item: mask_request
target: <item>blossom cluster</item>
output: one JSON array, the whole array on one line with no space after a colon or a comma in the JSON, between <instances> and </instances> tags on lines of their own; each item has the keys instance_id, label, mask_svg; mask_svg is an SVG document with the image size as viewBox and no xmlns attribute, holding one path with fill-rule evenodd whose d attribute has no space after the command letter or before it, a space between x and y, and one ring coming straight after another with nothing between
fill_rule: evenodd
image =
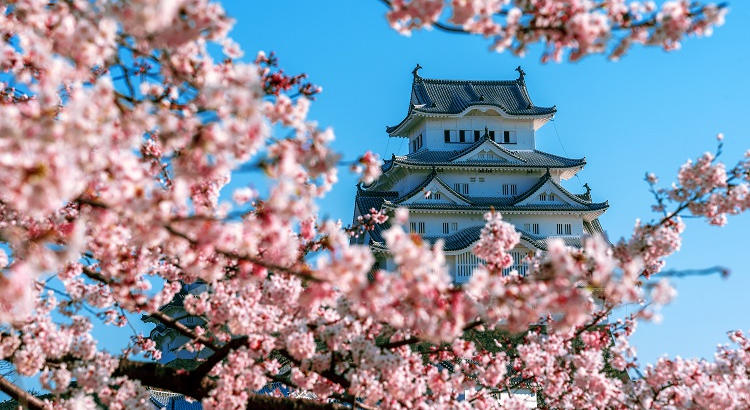
<instances>
[{"instance_id":1,"label":"blossom cluster","mask_svg":"<svg viewBox=\"0 0 750 410\"><path fill-rule=\"evenodd\" d=\"M558 1L542 0L394 0L386 2L389 7L387 18L391 26L400 33L408 35L414 30L434 27L450 32L465 32L493 39L491 48L499 52L507 50L522 56L530 45L541 42L544 46L542 61L561 61L566 54L572 62L590 54L608 52L610 58L617 59L624 55L633 44L659 46L666 50L678 49L683 38L690 35L710 36L714 27L722 25L727 11L725 5L703 4L682 0L666 1L659 7L651 1L602 0L598 1L586 0ZM609 44L617 32L619 38L611 48ZM443 21L444 14L451 16Z\"/></svg>"}]
</instances>

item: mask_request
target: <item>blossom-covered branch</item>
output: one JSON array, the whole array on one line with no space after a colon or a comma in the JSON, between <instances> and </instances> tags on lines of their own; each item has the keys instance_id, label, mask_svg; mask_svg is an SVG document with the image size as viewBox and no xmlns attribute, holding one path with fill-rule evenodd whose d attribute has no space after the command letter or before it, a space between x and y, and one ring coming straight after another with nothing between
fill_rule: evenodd
<instances>
[{"instance_id":1,"label":"blossom-covered branch","mask_svg":"<svg viewBox=\"0 0 750 410\"><path fill-rule=\"evenodd\" d=\"M601 0L597 1L501 0L381 0L389 9L387 16L389 22L395 30L407 35L416 29L435 28L446 32L478 35L492 40L490 48L498 52L508 50L517 55L524 55L531 44L540 43L544 46L542 61L560 61L566 56L573 62L589 54L607 53L611 59L619 59L635 44L661 47L667 51L679 49L684 36L710 36L714 27L722 25L727 9L726 3L706 4L684 0L666 1L659 7L652 1Z\"/></svg>"}]
</instances>

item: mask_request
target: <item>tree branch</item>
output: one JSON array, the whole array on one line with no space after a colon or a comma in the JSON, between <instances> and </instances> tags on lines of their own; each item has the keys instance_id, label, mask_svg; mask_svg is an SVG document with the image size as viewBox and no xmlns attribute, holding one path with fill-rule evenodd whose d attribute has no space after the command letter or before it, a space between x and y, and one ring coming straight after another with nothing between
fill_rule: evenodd
<instances>
[{"instance_id":1,"label":"tree branch","mask_svg":"<svg viewBox=\"0 0 750 410\"><path fill-rule=\"evenodd\" d=\"M44 407L44 402L30 393L24 390L2 376L0 376L0 390L10 396L18 402L20 407L21 405L33 410L42 410Z\"/></svg>"}]
</instances>

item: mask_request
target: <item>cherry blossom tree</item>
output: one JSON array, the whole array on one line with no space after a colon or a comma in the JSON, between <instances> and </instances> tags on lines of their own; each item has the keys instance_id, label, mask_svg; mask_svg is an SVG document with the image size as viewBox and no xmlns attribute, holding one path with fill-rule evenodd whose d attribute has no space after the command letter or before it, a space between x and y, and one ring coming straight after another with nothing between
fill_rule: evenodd
<instances>
[{"instance_id":1,"label":"cherry blossom tree","mask_svg":"<svg viewBox=\"0 0 750 410\"><path fill-rule=\"evenodd\" d=\"M4 3L1 15L0 176L0 358L21 376L37 376L53 399L39 399L0 375L0 389L29 408L150 408L148 386L173 391L201 401L205 408L520 408L524 405L512 394L498 402L496 395L524 389L538 393L540 404L549 407L747 408L750 404L750 340L740 331L729 332L732 345L719 347L714 362L676 359L641 367L628 340L640 320L650 320L675 294L662 272L665 257L679 249L686 213L720 226L749 207L750 153L729 169L711 153L683 165L673 186L660 189L656 175L646 175L662 219L637 223L632 236L611 245L601 237L587 238L580 250L552 242L547 253L533 256L527 276L502 275L520 235L496 213L490 212L474 253L485 261L463 287L452 284L439 241L433 245L405 232L406 210L389 215L374 209L350 226L318 217L316 203L336 181L340 156L329 148L334 135L306 117L318 88L301 76L284 73L273 54L259 53L252 63L241 62L242 50L227 35L233 23L218 4L203 0L59 1L21 0ZM600 51L598 44L609 37L584 24L586 42L567 30L558 38L535 26L556 27L603 13L629 32L646 31L631 40L673 46L685 35L706 33L722 16L722 7L670 2L636 28L641 5L622 8L623 2L548 1L504 2L453 2L453 23L476 32L483 14L499 14L530 28L529 37L513 35L516 52L534 41L548 42L553 56L572 46L572 55ZM122 353L102 350L92 335L94 327L127 326L126 312L143 314L188 338L184 349L209 353L191 370L163 366L154 342L137 334ZM443 1L392 2L389 20L402 30L437 24ZM379 224L389 224L384 236L396 267L394 273L375 268L370 250L349 240ZM270 186L266 196L246 186L233 192L233 204L220 203L218 195L236 169L247 166L262 168ZM187 283L205 282L205 291L185 297L184 308L206 324L192 328L158 310ZM368 152L351 165L364 182L379 176L379 158ZM303 394L284 397L256 393L272 381ZM640 303L642 307L622 320L609 322L610 312L625 303ZM208 48L219 45L223 58L214 59ZM284 136L272 136L272 129L288 131ZM487 35L504 36L488 27Z\"/></svg>"}]
</instances>

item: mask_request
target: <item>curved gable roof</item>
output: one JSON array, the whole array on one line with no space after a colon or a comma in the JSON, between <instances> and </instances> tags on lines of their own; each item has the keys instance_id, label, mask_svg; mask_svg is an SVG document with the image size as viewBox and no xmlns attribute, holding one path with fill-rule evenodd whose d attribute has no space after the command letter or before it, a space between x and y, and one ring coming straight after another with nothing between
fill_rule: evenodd
<instances>
[{"instance_id":1,"label":"curved gable roof","mask_svg":"<svg viewBox=\"0 0 750 410\"><path fill-rule=\"evenodd\" d=\"M444 243L443 249L449 252L463 250L468 248L478 241L484 225L479 225L466 228L447 236L441 237L423 237L432 244L439 239L443 239ZM548 241L554 238L558 238L563 240L566 246L577 247L581 247L581 239L576 237L561 237L534 235L516 227L516 231L521 234L521 240L530 244L539 250L546 251L548 247Z\"/></svg>"},{"instance_id":2,"label":"curved gable roof","mask_svg":"<svg viewBox=\"0 0 750 410\"><path fill-rule=\"evenodd\" d=\"M406 193L399 198L393 200L393 203L398 204L403 202L413 197L419 193L433 181L435 181L443 188L452 195L463 202L468 205L472 202L467 198L453 189L438 177L436 170L433 169L432 173L427 176L422 182L410 191Z\"/></svg>"},{"instance_id":3,"label":"curved gable roof","mask_svg":"<svg viewBox=\"0 0 750 410\"><path fill-rule=\"evenodd\" d=\"M462 149L450 151L424 149L401 156L393 156L390 160L385 160L381 170L386 173L396 164L401 164L423 166L471 166L494 167L543 168L552 168L556 169L582 167L587 163L585 158L576 159L563 157L537 150L509 150L491 139L485 134L477 141ZM518 162L506 162L475 160L455 162L455 160L465 156L483 145L487 141L508 156L518 159Z\"/></svg>"},{"instance_id":4,"label":"curved gable roof","mask_svg":"<svg viewBox=\"0 0 750 410\"><path fill-rule=\"evenodd\" d=\"M409 109L405 118L398 125L386 127L386 131L391 134L407 121L413 113L438 114L458 114L473 106L490 106L495 107L512 116L545 116L555 114L556 107L538 107L534 106L527 92L525 83L522 76L515 80L487 81L430 79L423 78L415 74L413 81Z\"/></svg>"}]
</instances>

